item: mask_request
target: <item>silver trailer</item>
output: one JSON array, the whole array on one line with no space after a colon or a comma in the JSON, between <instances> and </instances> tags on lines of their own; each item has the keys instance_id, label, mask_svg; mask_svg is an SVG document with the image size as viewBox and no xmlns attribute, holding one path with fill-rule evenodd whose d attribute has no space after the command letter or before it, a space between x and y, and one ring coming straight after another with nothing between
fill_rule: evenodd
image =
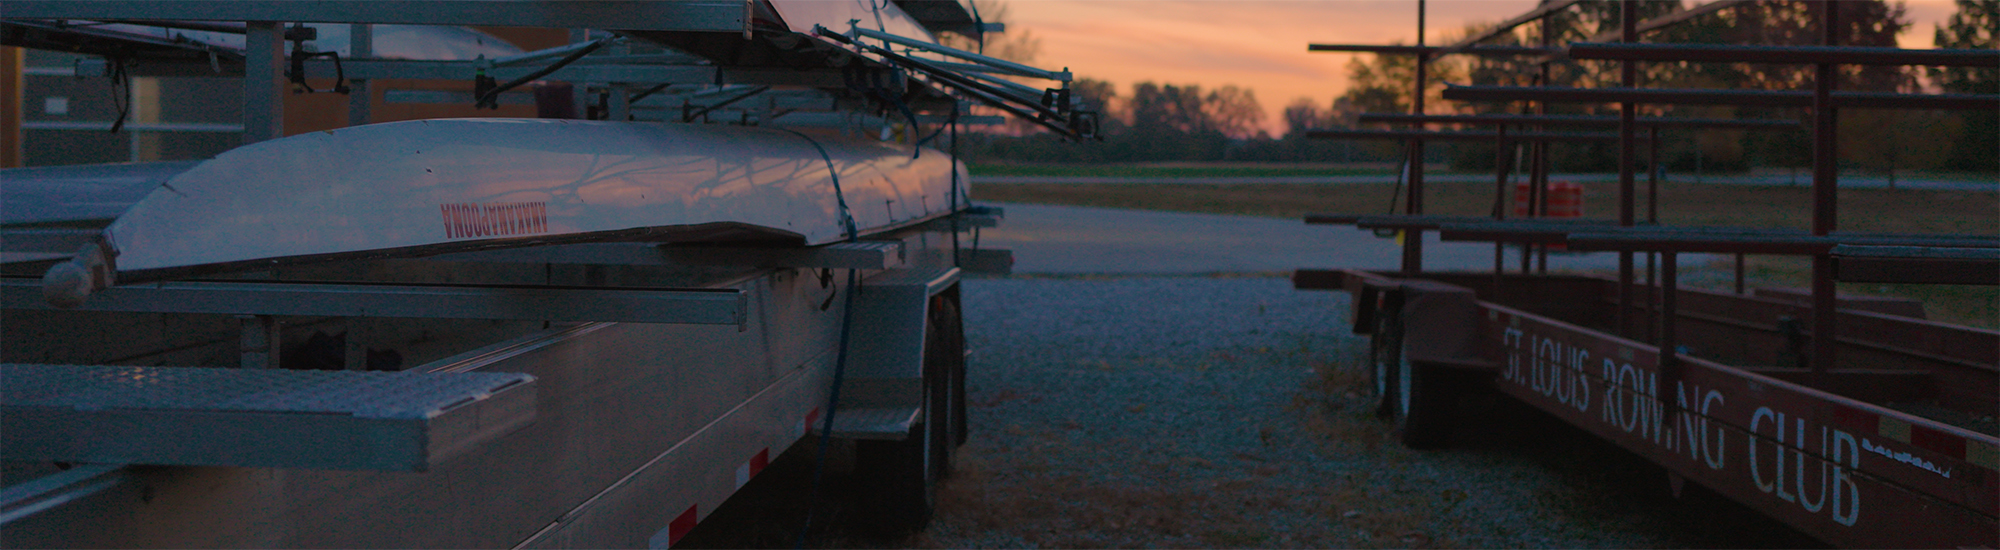
<instances>
[{"instance_id":1,"label":"silver trailer","mask_svg":"<svg viewBox=\"0 0 2000 550\"><path fill-rule=\"evenodd\" d=\"M968 79L928 57L972 55L935 45L930 30L981 31L957 2L343 1L107 2L6 1L0 12L4 44L112 54L105 63L163 72L232 71L245 79L244 146L201 162L0 170L6 207L0 230L0 460L0 547L670 547L786 449L815 434L850 442L877 528L908 531L928 522L935 483L966 436L958 279L969 270L1005 270L1006 251L977 250L960 236L997 222L999 210L971 207L963 167L943 152L914 145L920 127L959 117L962 98L1038 117L1058 131L1088 127L1087 114ZM348 60L294 54L291 69L365 79L510 75L519 82L565 74L608 122L518 119L404 121L282 137L283 98L275 93L285 51L312 53L297 23L354 24ZM369 59L364 43L373 24L561 26L580 29L576 45L498 60L426 61ZM683 107L673 122L647 122L646 97L666 94ZM172 40L172 29L242 35L241 42ZM466 100L490 101L512 85L485 80ZM737 110L731 126L692 124L723 108ZM902 141L855 137L886 127L904 129ZM894 36L903 55L868 45Z\"/></svg>"}]
</instances>

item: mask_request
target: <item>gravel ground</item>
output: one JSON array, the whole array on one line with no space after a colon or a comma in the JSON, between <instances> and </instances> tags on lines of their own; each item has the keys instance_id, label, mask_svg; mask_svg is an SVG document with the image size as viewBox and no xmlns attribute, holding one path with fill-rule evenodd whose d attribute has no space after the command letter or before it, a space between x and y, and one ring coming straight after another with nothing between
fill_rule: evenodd
<instances>
[{"instance_id":1,"label":"gravel ground","mask_svg":"<svg viewBox=\"0 0 2000 550\"><path fill-rule=\"evenodd\" d=\"M941 488L938 517L928 531L890 542L857 538L836 527L817 528L806 543L815 547L894 546L959 548L1106 547L1802 547L1815 542L1701 490L1679 499L1667 495L1664 471L1536 412L1497 398L1487 400L1451 450L1415 453L1397 445L1385 424L1372 418L1358 368L1367 343L1346 331L1347 294L1294 291L1286 279L1238 277L1016 277L966 280L963 287L969 345L974 349L968 383L973 438L961 451L957 472ZM790 547L806 509L798 503L810 477L810 449L801 444L710 519L682 546ZM822 517L842 516L841 486L830 485Z\"/></svg>"}]
</instances>

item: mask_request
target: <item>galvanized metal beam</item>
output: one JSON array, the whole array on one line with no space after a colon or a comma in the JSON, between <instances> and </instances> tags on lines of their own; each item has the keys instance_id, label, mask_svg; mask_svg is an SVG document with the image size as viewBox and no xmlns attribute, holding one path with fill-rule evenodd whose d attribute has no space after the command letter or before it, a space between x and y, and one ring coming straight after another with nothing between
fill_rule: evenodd
<instances>
[{"instance_id":1,"label":"galvanized metal beam","mask_svg":"<svg viewBox=\"0 0 2000 550\"><path fill-rule=\"evenodd\" d=\"M1617 126L1622 118L1614 116L1578 115L1488 114L1456 115L1418 115L1398 113L1360 113L1357 120L1363 123L1423 123L1554 126ZM1778 119L1747 119L1639 117L1634 120L1637 125L1652 127L1685 127L1747 129L1796 129L1804 126L1798 121Z\"/></svg>"},{"instance_id":2,"label":"galvanized metal beam","mask_svg":"<svg viewBox=\"0 0 2000 550\"><path fill-rule=\"evenodd\" d=\"M600 265L657 266L688 265L784 268L889 269L903 265L906 260L902 241L857 241L814 247L762 247L664 246L647 243L592 243L507 249L453 254L432 257L438 260L494 263L534 263Z\"/></svg>"},{"instance_id":3,"label":"galvanized metal beam","mask_svg":"<svg viewBox=\"0 0 2000 550\"><path fill-rule=\"evenodd\" d=\"M1406 55L1413 55L1426 53L1437 55L1444 48L1432 46L1340 44L1308 44L1308 52L1343 52ZM1509 57L1531 55L1547 55L1559 53L1559 49L1532 46L1475 45L1460 50L1454 53L1492 57Z\"/></svg>"},{"instance_id":4,"label":"galvanized metal beam","mask_svg":"<svg viewBox=\"0 0 2000 550\"><path fill-rule=\"evenodd\" d=\"M2000 50L1980 49L1910 49L1883 47L1837 46L1764 46L1685 44L1573 43L1567 51L1572 59L1794 64L1809 64L1939 66L1988 68L2000 66Z\"/></svg>"},{"instance_id":5,"label":"galvanized metal beam","mask_svg":"<svg viewBox=\"0 0 2000 550\"><path fill-rule=\"evenodd\" d=\"M103 233L98 229L42 228L0 228L0 251L23 253L51 253L68 255L73 254Z\"/></svg>"},{"instance_id":6,"label":"galvanized metal beam","mask_svg":"<svg viewBox=\"0 0 2000 550\"><path fill-rule=\"evenodd\" d=\"M91 311L453 319L501 319L721 325L741 325L747 317L746 294L734 289L663 289L448 285L392 285L248 282L169 282L104 289L75 309ZM38 278L9 278L0 281L0 306L9 309L49 309Z\"/></svg>"},{"instance_id":7,"label":"galvanized metal beam","mask_svg":"<svg viewBox=\"0 0 2000 550\"><path fill-rule=\"evenodd\" d=\"M1557 0L1544 3L1534 9L1481 31L1469 35L1454 44L1440 48L1439 55L1447 55L1457 53L1480 42L1490 39L1510 31L1516 27L1566 9L1581 2L1583 0Z\"/></svg>"},{"instance_id":8,"label":"galvanized metal beam","mask_svg":"<svg viewBox=\"0 0 2000 550\"><path fill-rule=\"evenodd\" d=\"M747 28L742 1L636 0L290 0L176 0L9 0L5 7L7 18L40 19L85 19L115 21L225 21L355 23L465 26L476 25L674 31L736 32Z\"/></svg>"},{"instance_id":9,"label":"galvanized metal beam","mask_svg":"<svg viewBox=\"0 0 2000 550\"><path fill-rule=\"evenodd\" d=\"M317 59L306 62L307 76L311 78L334 78L338 72L350 79L471 80L481 72L503 82L539 71L541 66L511 66L484 68L471 61L342 60L338 63ZM558 69L544 77L549 80L580 82L648 82L709 83L715 80L718 69L711 66L630 64L626 65L589 64L577 63Z\"/></svg>"},{"instance_id":10,"label":"galvanized metal beam","mask_svg":"<svg viewBox=\"0 0 2000 550\"><path fill-rule=\"evenodd\" d=\"M1638 23L1635 30L1639 33L1645 33L1671 26L1741 4L1745 4L1756 0L1718 0ZM1622 34L1622 29L1604 32L1590 37L1586 42L1604 42L1616 39Z\"/></svg>"},{"instance_id":11,"label":"galvanized metal beam","mask_svg":"<svg viewBox=\"0 0 2000 550\"><path fill-rule=\"evenodd\" d=\"M1309 223L1334 224L1352 224L1365 229L1375 228L1398 229L1439 229L1463 224L1475 226L1515 227L1570 226L1577 230L1596 229L1614 224L1615 220L1588 218L1562 219L1539 219L1532 221L1502 221L1482 216L1410 215L1370 215L1348 216L1333 214L1309 215Z\"/></svg>"},{"instance_id":12,"label":"galvanized metal beam","mask_svg":"<svg viewBox=\"0 0 2000 550\"><path fill-rule=\"evenodd\" d=\"M1468 86L1448 85L1442 94L1445 99L1460 101L1538 101L1564 103L1615 103L1626 101L1642 104L1775 106L1780 107L1809 107L1813 105L1814 91L1796 91L1699 89L1581 88L1506 86ZM2000 110L2000 94L1909 94L1874 92L1831 92L1833 106L1843 108L1977 110Z\"/></svg>"},{"instance_id":13,"label":"galvanized metal beam","mask_svg":"<svg viewBox=\"0 0 2000 550\"><path fill-rule=\"evenodd\" d=\"M1495 141L1503 138L1507 141L1539 142L1560 141L1609 141L1621 139L1619 134L1604 132L1510 132L1503 136L1497 132L1481 131L1382 130L1315 130L1307 132L1307 137L1313 139L1360 139L1403 140L1416 139L1446 141Z\"/></svg>"},{"instance_id":14,"label":"galvanized metal beam","mask_svg":"<svg viewBox=\"0 0 2000 550\"><path fill-rule=\"evenodd\" d=\"M1838 245L1830 251L1834 264L1834 278L1841 281L1854 282L2000 285L2000 248L1951 248L1895 246Z\"/></svg>"},{"instance_id":15,"label":"galvanized metal beam","mask_svg":"<svg viewBox=\"0 0 2000 550\"><path fill-rule=\"evenodd\" d=\"M667 247L659 250L668 261L691 265L778 267L785 268L826 268L878 270L895 268L904 265L906 257L902 241L856 241L816 247L796 248L706 247Z\"/></svg>"},{"instance_id":16,"label":"galvanized metal beam","mask_svg":"<svg viewBox=\"0 0 2000 550\"><path fill-rule=\"evenodd\" d=\"M856 25L849 29L850 36L866 37L951 57L967 60L1015 75L1067 82L1071 81L1072 75L1069 71L1052 71L925 41L869 29Z\"/></svg>"},{"instance_id":17,"label":"galvanized metal beam","mask_svg":"<svg viewBox=\"0 0 2000 550\"><path fill-rule=\"evenodd\" d=\"M1621 231L1601 229L1571 233L1567 240L1571 249L1580 250L1606 250L1734 253L1790 255L1825 255L1838 245L1943 247L1950 248L2000 248L2000 238L1956 235L1932 235L1840 234L1814 235L1801 232L1764 230L1667 228L1647 227Z\"/></svg>"}]
</instances>

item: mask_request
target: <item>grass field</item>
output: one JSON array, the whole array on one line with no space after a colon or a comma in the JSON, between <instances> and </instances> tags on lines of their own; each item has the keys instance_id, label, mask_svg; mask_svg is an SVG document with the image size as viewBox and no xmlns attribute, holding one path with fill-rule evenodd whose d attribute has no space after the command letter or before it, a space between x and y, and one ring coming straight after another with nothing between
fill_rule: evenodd
<instances>
[{"instance_id":1,"label":"grass field","mask_svg":"<svg viewBox=\"0 0 2000 550\"><path fill-rule=\"evenodd\" d=\"M1393 184L983 184L975 185L974 196L983 201L995 201L1248 215L1296 219L1308 213L1378 214L1391 212ZM2000 235L2000 192L1899 189L1848 189L1840 191L1840 230L1864 232ZM1809 188L1669 183L1660 186L1659 221L1664 224L1809 229L1811 198ZM1914 298L1924 302L1933 319L1989 328L2000 328L2000 286L1843 284L1842 292ZM1493 184L1431 182L1426 185L1426 213L1483 216L1493 211ZM1753 255L1747 262L1752 285L1806 287L1810 276L1809 258ZM1585 217L1617 218L1616 184L1585 184ZM1647 204L1642 181L1634 210L1639 221L1647 219Z\"/></svg>"}]
</instances>

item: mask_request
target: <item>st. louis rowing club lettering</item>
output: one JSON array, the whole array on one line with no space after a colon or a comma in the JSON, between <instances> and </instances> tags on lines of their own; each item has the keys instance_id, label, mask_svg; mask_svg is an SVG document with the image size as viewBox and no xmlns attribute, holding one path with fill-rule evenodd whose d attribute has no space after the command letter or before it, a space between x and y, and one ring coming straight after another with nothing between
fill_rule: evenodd
<instances>
[{"instance_id":1,"label":"st. louis rowing club lettering","mask_svg":"<svg viewBox=\"0 0 2000 550\"><path fill-rule=\"evenodd\" d=\"M451 203L439 205L447 238L472 238L539 234L548 232L547 207L546 202L522 202L518 203Z\"/></svg>"},{"instance_id":2,"label":"st. louis rowing club lettering","mask_svg":"<svg viewBox=\"0 0 2000 550\"><path fill-rule=\"evenodd\" d=\"M1755 403L1737 448L1719 415L1732 400L1723 391L1682 380L1663 385L1655 361L1634 361L1631 352L1605 352L1618 357L1594 357L1585 337L1513 323L1500 326L1499 343L1505 360L1499 381L1528 390L1531 395L1559 408L1575 409L1586 423L1595 423L1714 471L1737 469L1762 493L1843 526L1854 526L1861 520L1863 495L1855 477L1863 450L1943 475L1949 472L1917 457L1874 444L1840 428L1810 420L1776 407Z\"/></svg>"}]
</instances>

